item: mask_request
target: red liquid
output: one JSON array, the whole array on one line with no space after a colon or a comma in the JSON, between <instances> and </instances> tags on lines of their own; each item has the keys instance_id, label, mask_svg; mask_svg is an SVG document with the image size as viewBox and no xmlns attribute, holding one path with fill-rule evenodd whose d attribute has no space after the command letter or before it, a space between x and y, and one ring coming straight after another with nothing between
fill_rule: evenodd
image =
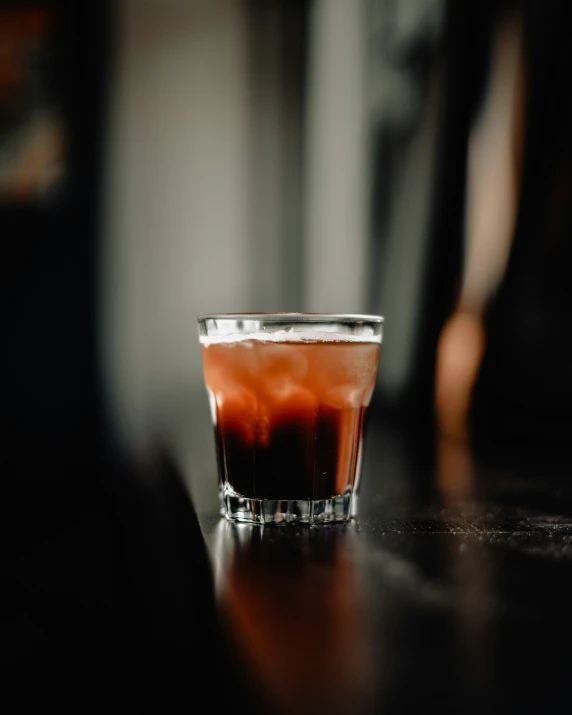
<instances>
[{"instance_id":1,"label":"red liquid","mask_svg":"<svg viewBox=\"0 0 572 715\"><path fill-rule=\"evenodd\" d=\"M359 449L362 438L365 411L374 388L379 352L378 343L347 341L302 342L274 342L251 339L235 342L202 345L204 378L213 408L219 475L239 495L250 498L287 500L326 499L340 495L354 486Z\"/></svg>"}]
</instances>

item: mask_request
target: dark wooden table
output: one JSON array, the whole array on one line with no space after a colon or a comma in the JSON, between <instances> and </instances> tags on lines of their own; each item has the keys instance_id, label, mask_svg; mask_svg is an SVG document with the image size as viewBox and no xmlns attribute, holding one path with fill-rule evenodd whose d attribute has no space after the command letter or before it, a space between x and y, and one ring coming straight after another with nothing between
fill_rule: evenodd
<instances>
[{"instance_id":1,"label":"dark wooden table","mask_svg":"<svg viewBox=\"0 0 572 715\"><path fill-rule=\"evenodd\" d=\"M82 703L96 695L124 704L131 713L148 712L151 693L159 691L161 713L187 712L204 699L205 712L348 714L455 713L572 713L572 484L567 456L518 448L519 459L477 460L462 443L434 439L427 431L396 430L374 423L368 433L358 518L346 526L303 527L234 525L219 517L216 501L194 502L168 451L151 449L135 457L103 462L93 471L89 464L66 465L35 451L4 467L3 576L0 652L2 663L22 665L27 676L53 670L88 682ZM61 713L65 701L77 713L78 701L68 691L57 697Z\"/></svg>"},{"instance_id":2,"label":"dark wooden table","mask_svg":"<svg viewBox=\"0 0 572 715\"><path fill-rule=\"evenodd\" d=\"M456 713L572 713L572 484L566 461L539 453L521 460L478 464L465 444L445 439L428 440L374 426L369 431L358 518L346 526L301 527L234 525L219 517L216 509L196 507L213 568L217 608L249 688L264 713L417 713L426 711Z\"/></svg>"}]
</instances>

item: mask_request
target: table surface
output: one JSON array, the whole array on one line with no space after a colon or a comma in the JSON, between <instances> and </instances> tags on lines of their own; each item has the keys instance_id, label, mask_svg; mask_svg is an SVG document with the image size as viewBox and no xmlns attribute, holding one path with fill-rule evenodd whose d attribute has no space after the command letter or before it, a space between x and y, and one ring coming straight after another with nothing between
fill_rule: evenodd
<instances>
[{"instance_id":1,"label":"table surface","mask_svg":"<svg viewBox=\"0 0 572 715\"><path fill-rule=\"evenodd\" d=\"M347 525L304 527L233 524L220 517L216 509L196 507L214 575L217 609L261 712L288 713L407 713L438 709L442 712L554 713L572 711L572 556L572 487L566 462L525 459L519 466L477 463L466 444L446 439L420 445L415 437L375 428L369 430L358 517Z\"/></svg>"},{"instance_id":2,"label":"table surface","mask_svg":"<svg viewBox=\"0 0 572 715\"><path fill-rule=\"evenodd\" d=\"M129 712L145 712L150 689L161 684L162 712L178 712L181 702L206 692L209 712L369 714L416 713L437 709L446 713L572 713L572 489L570 459L518 449L521 460L477 461L463 443L428 438L429 431L397 430L374 424L368 429L358 517L349 524L311 527L234 525L219 516L216 501L194 499L168 450L151 451L90 473L86 464L62 467L34 449L4 470L5 507L2 528L3 618L0 624L0 660L24 665L27 674L55 665L59 672L89 674L93 687L88 691L118 697L110 675L119 673Z\"/></svg>"}]
</instances>

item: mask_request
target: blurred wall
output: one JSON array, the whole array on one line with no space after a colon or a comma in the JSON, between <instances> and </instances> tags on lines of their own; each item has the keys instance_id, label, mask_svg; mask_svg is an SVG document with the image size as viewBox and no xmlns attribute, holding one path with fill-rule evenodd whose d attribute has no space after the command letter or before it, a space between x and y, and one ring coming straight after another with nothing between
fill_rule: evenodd
<instances>
[{"instance_id":1,"label":"blurred wall","mask_svg":"<svg viewBox=\"0 0 572 715\"><path fill-rule=\"evenodd\" d=\"M213 443L196 331L196 316L204 312L286 310L365 312L365 242L366 238L364 176L365 129L363 99L363 5L337 0L291 3L284 0L231 0L176 2L123 0L119 14L116 68L112 93L102 280L103 311L102 342L108 382L108 403L123 440L134 445L150 432L161 434L179 454L193 490L215 492Z\"/></svg>"},{"instance_id":2,"label":"blurred wall","mask_svg":"<svg viewBox=\"0 0 572 715\"><path fill-rule=\"evenodd\" d=\"M339 0L316 0L312 5L310 20L307 108L305 134L304 255L305 276L304 293L304 310L318 312L364 313L370 310L367 306L367 252L368 222L367 105L365 100L366 38L364 3Z\"/></svg>"},{"instance_id":3,"label":"blurred wall","mask_svg":"<svg viewBox=\"0 0 572 715\"><path fill-rule=\"evenodd\" d=\"M194 402L205 404L195 317L202 312L250 309L254 267L250 257L247 216L247 154L248 148L247 55L244 5L236 0L178 2L123 0L119 18L116 67L110 126L105 243L103 258L103 340L110 389L109 398L121 435L131 443L150 430L171 434ZM183 419L190 441L197 431Z\"/></svg>"}]
</instances>

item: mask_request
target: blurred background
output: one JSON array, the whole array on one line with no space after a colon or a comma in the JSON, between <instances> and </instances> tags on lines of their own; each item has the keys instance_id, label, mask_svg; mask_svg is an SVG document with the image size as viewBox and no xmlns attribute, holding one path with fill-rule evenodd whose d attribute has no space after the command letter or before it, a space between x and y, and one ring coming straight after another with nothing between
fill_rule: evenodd
<instances>
[{"instance_id":1,"label":"blurred background","mask_svg":"<svg viewBox=\"0 0 572 715\"><path fill-rule=\"evenodd\" d=\"M515 459L532 450L567 461L572 441L572 344L568 337L572 304L572 80L570 25L566 1L496 0L129 0L4 2L0 2L0 229L2 241L4 458L11 463L51 455L67 463L90 463L110 448L135 449L153 435L169 446L197 501L216 494L214 450L195 323L198 313L222 311L333 311L383 314L386 324L370 432L387 423L465 443L481 459Z\"/></svg>"}]
</instances>

